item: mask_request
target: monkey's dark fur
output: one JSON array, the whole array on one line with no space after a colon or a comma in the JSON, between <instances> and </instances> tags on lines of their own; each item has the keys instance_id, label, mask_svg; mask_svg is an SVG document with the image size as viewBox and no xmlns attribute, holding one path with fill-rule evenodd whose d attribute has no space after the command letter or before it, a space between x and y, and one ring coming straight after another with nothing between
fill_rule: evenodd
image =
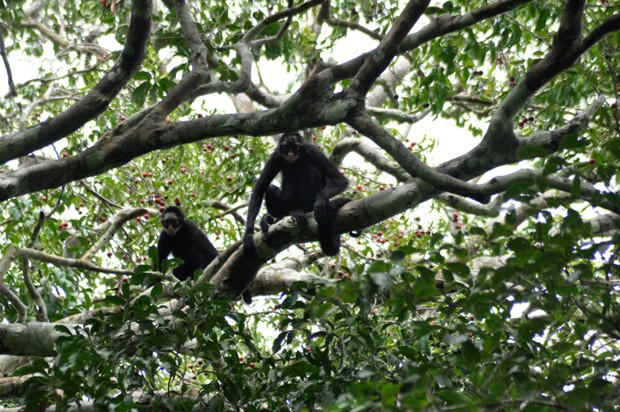
<instances>
[{"instance_id":1,"label":"monkey's dark fur","mask_svg":"<svg viewBox=\"0 0 620 412\"><path fill-rule=\"evenodd\" d=\"M218 252L206 235L193 221L186 219L182 211L177 206L170 206L164 210L161 216L161 221L163 229L160 235L157 247L159 259L159 268L161 271L161 264L171 253L176 258L182 259L183 263L173 269L174 276L181 281L185 280L193 276L194 272L199 269L201 270L205 268L218 256ZM244 291L243 298L247 303L251 303L251 296L248 291Z\"/></svg>"},{"instance_id":2,"label":"monkey's dark fur","mask_svg":"<svg viewBox=\"0 0 620 412\"><path fill-rule=\"evenodd\" d=\"M317 146L307 143L298 132L282 135L277 147L267 161L253 189L249 205L244 238L244 252L249 256L256 256L256 251L253 241L254 225L264 197L268 214L262 217L260 224L261 230L266 231L269 225L288 215L292 216L298 224L307 224L306 213L313 211L318 225L318 238L323 251L326 255L331 256L338 254L340 247L340 237L332 233L332 216L351 199L340 198L330 202L330 198L344 191L348 184L348 180ZM279 172L282 176L280 188L270 184Z\"/></svg>"}]
</instances>

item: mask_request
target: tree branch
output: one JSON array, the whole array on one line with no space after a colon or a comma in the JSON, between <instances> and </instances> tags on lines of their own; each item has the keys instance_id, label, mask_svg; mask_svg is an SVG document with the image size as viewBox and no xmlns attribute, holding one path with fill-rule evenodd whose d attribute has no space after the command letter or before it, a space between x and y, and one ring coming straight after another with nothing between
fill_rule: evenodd
<instances>
[{"instance_id":1,"label":"tree branch","mask_svg":"<svg viewBox=\"0 0 620 412\"><path fill-rule=\"evenodd\" d=\"M465 182L448 175L436 171L420 160L411 152L398 140L390 134L383 128L373 122L369 115L352 118L347 122L355 129L367 136L394 158L399 165L408 173L413 177L417 177L428 184L438 189L447 191L469 197L482 203L488 202L488 200L476 185Z\"/></svg>"},{"instance_id":2,"label":"tree branch","mask_svg":"<svg viewBox=\"0 0 620 412\"><path fill-rule=\"evenodd\" d=\"M347 92L359 98L366 95L377 78L388 66L399 51L399 47L413 26L419 19L430 2L430 0L410 0L399 17L395 22L390 30L384 37L377 48L371 53L357 73L352 82Z\"/></svg>"},{"instance_id":3,"label":"tree branch","mask_svg":"<svg viewBox=\"0 0 620 412\"><path fill-rule=\"evenodd\" d=\"M26 131L7 135L0 137L0 164L28 154L35 150L40 149L74 132L107 109L111 100L117 95L137 70L145 57L147 41L149 37L151 22L151 0L137 0L132 3L132 14L126 43L118 62L98 84L79 102L53 118L45 121Z\"/></svg>"}]
</instances>

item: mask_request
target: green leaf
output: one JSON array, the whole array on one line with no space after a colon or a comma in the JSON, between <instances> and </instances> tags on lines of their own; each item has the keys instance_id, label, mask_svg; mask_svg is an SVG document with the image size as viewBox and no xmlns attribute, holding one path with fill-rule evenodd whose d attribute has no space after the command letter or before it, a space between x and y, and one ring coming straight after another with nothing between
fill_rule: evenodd
<instances>
[{"instance_id":1,"label":"green leaf","mask_svg":"<svg viewBox=\"0 0 620 412\"><path fill-rule=\"evenodd\" d=\"M149 82L145 81L136 88L134 90L131 96L131 101L137 106L142 106L145 102L149 91L151 87L151 85Z\"/></svg>"}]
</instances>

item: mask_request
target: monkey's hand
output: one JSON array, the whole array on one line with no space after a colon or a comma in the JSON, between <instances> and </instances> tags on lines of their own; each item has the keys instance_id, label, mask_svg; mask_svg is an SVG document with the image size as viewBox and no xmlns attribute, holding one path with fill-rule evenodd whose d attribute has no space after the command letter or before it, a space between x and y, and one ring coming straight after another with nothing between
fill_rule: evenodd
<instances>
[{"instance_id":1,"label":"monkey's hand","mask_svg":"<svg viewBox=\"0 0 620 412\"><path fill-rule=\"evenodd\" d=\"M269 227L278 221L278 219L273 216L269 214L265 214L261 219L260 224L260 228L262 232L267 232Z\"/></svg>"},{"instance_id":2,"label":"monkey's hand","mask_svg":"<svg viewBox=\"0 0 620 412\"><path fill-rule=\"evenodd\" d=\"M302 210L296 209L298 210L291 210L290 212L290 216L292 217L296 224L303 226L307 226L308 223L307 218L305 214Z\"/></svg>"}]
</instances>

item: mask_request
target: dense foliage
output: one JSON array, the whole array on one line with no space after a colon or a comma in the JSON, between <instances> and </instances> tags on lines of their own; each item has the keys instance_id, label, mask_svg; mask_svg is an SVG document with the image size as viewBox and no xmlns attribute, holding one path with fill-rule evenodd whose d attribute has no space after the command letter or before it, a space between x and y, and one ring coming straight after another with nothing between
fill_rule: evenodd
<instances>
[{"instance_id":1,"label":"dense foliage","mask_svg":"<svg viewBox=\"0 0 620 412\"><path fill-rule=\"evenodd\" d=\"M620 3L604 0L351 1L347 0L163 2L106 0L85 2L0 0L0 166L0 361L2 404L34 410L242 410L360 411L367 410L617 410L620 403L620 298L620 200L617 175L620 164ZM263 261L248 259L238 247L251 190L278 134L299 130L320 147L351 181L345 195L353 199L338 215L334 226L342 235L343 249L334 259L321 256L313 227L297 228L288 218L255 238ZM154 270L160 210L178 204L224 254L194 282L178 283ZM236 299L252 280L253 304L245 305ZM359 239L347 234L363 228Z\"/></svg>"}]
</instances>

